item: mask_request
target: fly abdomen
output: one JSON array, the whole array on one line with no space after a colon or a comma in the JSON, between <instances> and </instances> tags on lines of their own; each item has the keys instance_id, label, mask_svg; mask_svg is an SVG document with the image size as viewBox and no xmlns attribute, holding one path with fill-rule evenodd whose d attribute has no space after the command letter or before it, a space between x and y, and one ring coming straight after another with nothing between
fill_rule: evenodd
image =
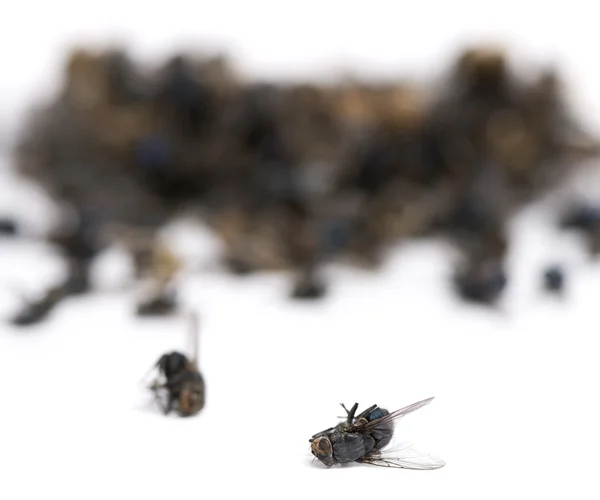
<instances>
[{"instance_id":1,"label":"fly abdomen","mask_svg":"<svg viewBox=\"0 0 600 500\"><path fill-rule=\"evenodd\" d=\"M371 451L375 445L375 440L371 436L358 433L341 433L338 436L331 438L334 460L338 463L345 463L354 461L362 457Z\"/></svg>"},{"instance_id":2,"label":"fly abdomen","mask_svg":"<svg viewBox=\"0 0 600 500\"><path fill-rule=\"evenodd\" d=\"M205 401L205 390L204 381L200 373L196 371L185 371L176 385L172 390L176 395L179 407L179 411L182 416L191 416L196 414L203 409Z\"/></svg>"},{"instance_id":3,"label":"fly abdomen","mask_svg":"<svg viewBox=\"0 0 600 500\"><path fill-rule=\"evenodd\" d=\"M374 449L379 450L388 445L392 439L394 430L393 422L389 422L389 423L378 426L374 429L371 435L376 441Z\"/></svg>"}]
</instances>

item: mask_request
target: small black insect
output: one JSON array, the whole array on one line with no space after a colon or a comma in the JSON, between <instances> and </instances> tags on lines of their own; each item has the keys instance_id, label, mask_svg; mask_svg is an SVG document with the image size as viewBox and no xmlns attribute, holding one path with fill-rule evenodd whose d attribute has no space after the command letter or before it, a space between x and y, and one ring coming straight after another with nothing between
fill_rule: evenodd
<instances>
[{"instance_id":1,"label":"small black insect","mask_svg":"<svg viewBox=\"0 0 600 500\"><path fill-rule=\"evenodd\" d=\"M600 207L584 204L580 204L573 207L564 214L560 222L560 227L564 229L573 229L587 232L591 232L600 229Z\"/></svg>"},{"instance_id":2,"label":"small black insect","mask_svg":"<svg viewBox=\"0 0 600 500\"><path fill-rule=\"evenodd\" d=\"M327 287L325 283L314 268L310 266L310 268L302 270L299 275L291 293L292 299L315 300L323 298L327 292Z\"/></svg>"},{"instance_id":3,"label":"small black insect","mask_svg":"<svg viewBox=\"0 0 600 500\"><path fill-rule=\"evenodd\" d=\"M28 301L26 304L10 321L14 326L25 327L39 323L46 319L57 305L67 297L80 295L89 291L90 287L87 262L80 260L71 260L69 264L67 276L58 284L47 290L43 297L35 301Z\"/></svg>"},{"instance_id":4,"label":"small black insect","mask_svg":"<svg viewBox=\"0 0 600 500\"><path fill-rule=\"evenodd\" d=\"M12 318L10 322L15 326L23 327L36 324L46 319L52 310L65 296L65 290L63 286L60 286L49 289L41 299L29 303Z\"/></svg>"},{"instance_id":5,"label":"small black insect","mask_svg":"<svg viewBox=\"0 0 600 500\"><path fill-rule=\"evenodd\" d=\"M543 278L543 285L546 290L553 293L560 294L564 291L565 283L565 275L563 269L559 266L551 266L544 271Z\"/></svg>"},{"instance_id":6,"label":"small black insect","mask_svg":"<svg viewBox=\"0 0 600 500\"><path fill-rule=\"evenodd\" d=\"M487 305L491 305L497 302L506 288L508 279L501 262L494 260L486 260L488 261L474 262L463 270L458 271L453 278L454 287L459 296L466 301Z\"/></svg>"},{"instance_id":7,"label":"small black insect","mask_svg":"<svg viewBox=\"0 0 600 500\"><path fill-rule=\"evenodd\" d=\"M15 236L19 233L19 228L17 222L11 218L7 218L3 217L4 218L0 218L0 235L7 236Z\"/></svg>"},{"instance_id":8,"label":"small black insect","mask_svg":"<svg viewBox=\"0 0 600 500\"><path fill-rule=\"evenodd\" d=\"M139 304L136 311L138 316L164 316L173 314L177 309L177 295L176 291L172 289L168 289L157 295Z\"/></svg>"},{"instance_id":9,"label":"small black insect","mask_svg":"<svg viewBox=\"0 0 600 500\"><path fill-rule=\"evenodd\" d=\"M198 321L196 313L191 313L191 333L193 344L193 358L189 359L185 355L178 352L171 352L160 357L155 366L159 370L159 375L150 388L154 393L157 402L162 408L165 415L170 413L175 407L181 417L197 415L205 406L205 387L204 380L198 369ZM161 390L166 391L167 404L164 404L161 395Z\"/></svg>"},{"instance_id":10,"label":"small black insect","mask_svg":"<svg viewBox=\"0 0 600 500\"><path fill-rule=\"evenodd\" d=\"M567 230L573 230L582 234L588 246L589 251L594 257L600 253L600 207L593 205L584 204L582 203L571 208L564 214L560 223L561 228Z\"/></svg>"},{"instance_id":11,"label":"small black insect","mask_svg":"<svg viewBox=\"0 0 600 500\"><path fill-rule=\"evenodd\" d=\"M246 259L235 256L229 256L224 259L224 264L228 271L235 275L240 276L247 276L254 273L256 269L254 268L253 264L247 261Z\"/></svg>"},{"instance_id":12,"label":"small black insect","mask_svg":"<svg viewBox=\"0 0 600 500\"><path fill-rule=\"evenodd\" d=\"M358 402L349 410L345 409L347 413L347 417L345 421L333 427L316 434L309 440L311 444L311 453L320 461L328 467L338 464L356 462L379 466L426 470L438 469L444 466L445 462L436 457L419 453L410 447L404 447L400 449L384 449L392 440L395 421L408 414L413 412L430 403L435 398L428 398L391 413L375 404L357 416Z\"/></svg>"}]
</instances>

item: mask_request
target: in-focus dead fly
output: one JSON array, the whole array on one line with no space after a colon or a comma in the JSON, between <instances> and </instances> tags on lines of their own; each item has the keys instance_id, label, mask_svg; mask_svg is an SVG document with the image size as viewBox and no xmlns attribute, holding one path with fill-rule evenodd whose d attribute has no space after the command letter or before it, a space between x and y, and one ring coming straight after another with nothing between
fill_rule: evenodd
<instances>
[{"instance_id":1,"label":"in-focus dead fly","mask_svg":"<svg viewBox=\"0 0 600 500\"><path fill-rule=\"evenodd\" d=\"M157 377L149 388L154 394L157 402L161 407L165 415L176 409L180 416L194 416L204 408L205 402L205 385L204 380L198 368L198 318L196 312L190 313L191 335L193 345L192 350L193 354L191 359L179 352L176 351L162 355L154 367L159 370Z\"/></svg>"},{"instance_id":2,"label":"in-focus dead fly","mask_svg":"<svg viewBox=\"0 0 600 500\"><path fill-rule=\"evenodd\" d=\"M312 454L320 461L328 467L338 464L355 462L378 466L422 470L431 470L443 467L446 463L436 456L420 452L411 445L407 444L388 446L392 440L395 421L429 404L435 398L431 397L390 413L374 404L357 416L358 402L349 410L343 405L347 413L347 419L336 426L313 435L310 441Z\"/></svg>"}]
</instances>

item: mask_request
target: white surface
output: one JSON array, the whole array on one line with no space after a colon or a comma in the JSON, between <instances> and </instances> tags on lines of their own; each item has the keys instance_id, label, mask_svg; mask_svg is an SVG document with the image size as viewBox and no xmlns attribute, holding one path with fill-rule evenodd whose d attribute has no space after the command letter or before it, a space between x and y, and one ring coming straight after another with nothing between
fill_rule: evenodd
<instances>
[{"instance_id":1,"label":"white surface","mask_svg":"<svg viewBox=\"0 0 600 500\"><path fill-rule=\"evenodd\" d=\"M269 275L238 281L219 274L196 274L185 283L185 301L202 315L201 364L207 384L207 406L199 417L185 420L160 416L138 382L162 353L188 345L183 320L138 320L133 317L134 292L115 291L126 263L116 251L97 268L101 290L92 297L65 302L43 325L23 331L0 325L0 373L3 400L0 416L0 499L190 498L406 498L415 499L598 498L599 433L597 327L600 266L588 264L576 240L557 236L541 213L532 210L515 221L511 282L503 315L458 304L444 284L451 263L442 246L420 243L401 248L380 275L337 269L331 270L333 290L322 306L294 304L284 298L289 284L285 275ZM409 69L428 68L453 51L457 40L483 33L510 36L514 46L522 41L529 56L554 56L566 64L570 83L577 82L574 100L595 126L600 105L600 74L594 62L598 35L592 2L559 4L507 1L493 5L470 2L420 2L394 8L380 1L361 5L308 2L267 7L267 2L254 2L242 8L227 1L205 6L173 1L153 7L147 2L117 2L92 6L56 1L44 4L22 1L3 11L0 50L3 130L14 130L19 112L36 92L50 87L61 45L79 33L101 38L110 32L126 33L140 51L169 50L182 40L230 41L255 74L281 75L323 70L327 62L344 55L375 70L389 64ZM377 403L392 410L429 396L437 396L431 405L403 419L397 428L398 436L432 448L448 463L441 471L425 472L362 467L327 470L311 465L307 438L336 422L341 402ZM56 278L62 269L56 257L32 243L0 241L0 314L10 314L19 303L13 289L33 293ZM43 228L52 216L33 189L15 189L11 180L1 183L0 207L23 214L32 230ZM558 258L568 263L569 299L562 304L538 294L539 269ZM205 249L199 236L194 241L210 256L211 242Z\"/></svg>"}]
</instances>

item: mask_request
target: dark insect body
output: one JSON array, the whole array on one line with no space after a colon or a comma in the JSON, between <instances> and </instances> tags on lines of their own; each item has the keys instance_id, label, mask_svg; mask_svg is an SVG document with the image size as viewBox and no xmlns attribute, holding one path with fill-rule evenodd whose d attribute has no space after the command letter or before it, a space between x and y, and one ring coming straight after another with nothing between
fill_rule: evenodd
<instances>
[{"instance_id":1,"label":"dark insect body","mask_svg":"<svg viewBox=\"0 0 600 500\"><path fill-rule=\"evenodd\" d=\"M474 262L464 270L458 271L454 277L454 287L459 296L469 302L487 305L493 305L498 301L507 285L507 275L501 263L495 260L488 261L478 261Z\"/></svg>"},{"instance_id":2,"label":"dark insect body","mask_svg":"<svg viewBox=\"0 0 600 500\"><path fill-rule=\"evenodd\" d=\"M387 410L373 405L357 416L358 402L349 410L343 405L347 413L346 420L334 427L325 430L312 436L310 440L312 454L327 467L339 464L354 462L390 467L420 469L433 469L442 467L445 463L440 460L433 460L428 464L420 463L386 453L385 448L391 441L393 437L395 420L399 419L430 403L434 398L428 398L391 413Z\"/></svg>"},{"instance_id":3,"label":"dark insect body","mask_svg":"<svg viewBox=\"0 0 600 500\"><path fill-rule=\"evenodd\" d=\"M388 422L385 422L375 427L371 435L375 441L374 449L377 450L381 449L389 444L392 439L394 431L394 424L393 420ZM357 422L363 419L367 422L372 422L381 418L389 414L389 411L374 405L357 416L353 417L353 422ZM353 416L352 409L348 411L343 404L342 407L347 411L347 417Z\"/></svg>"},{"instance_id":4,"label":"dark insect body","mask_svg":"<svg viewBox=\"0 0 600 500\"><path fill-rule=\"evenodd\" d=\"M600 254L600 207L584 203L582 203L572 207L564 213L562 219L559 224L562 229L576 231L582 234L587 243L590 254L594 256Z\"/></svg>"},{"instance_id":5,"label":"dark insect body","mask_svg":"<svg viewBox=\"0 0 600 500\"><path fill-rule=\"evenodd\" d=\"M56 287L51 289L39 300L29 303L11 319L11 324L15 326L30 326L40 322L47 318L55 306L66 294L64 287Z\"/></svg>"},{"instance_id":6,"label":"dark insect body","mask_svg":"<svg viewBox=\"0 0 600 500\"><path fill-rule=\"evenodd\" d=\"M163 291L161 295L151 298L139 304L136 311L138 316L164 316L173 314L177 309L177 293L173 290Z\"/></svg>"},{"instance_id":7,"label":"dark insect body","mask_svg":"<svg viewBox=\"0 0 600 500\"><path fill-rule=\"evenodd\" d=\"M561 294L564 290L565 284L565 275L563 269L559 266L551 266L544 271L543 278L543 285L545 289L549 292L557 294Z\"/></svg>"},{"instance_id":8,"label":"dark insect body","mask_svg":"<svg viewBox=\"0 0 600 500\"><path fill-rule=\"evenodd\" d=\"M162 383L157 379L149 388L154 392L156 400L162 408L165 415L176 409L181 417L197 415L205 406L205 385L204 380L198 368L197 355L197 319L195 314L192 314L192 332L195 353L192 359L177 351L165 354L158 360L155 366L158 370L160 378L165 379ZM161 389L166 391L166 405L162 401L160 395Z\"/></svg>"},{"instance_id":9,"label":"dark insect body","mask_svg":"<svg viewBox=\"0 0 600 500\"><path fill-rule=\"evenodd\" d=\"M10 218L0 218L0 235L7 236L15 236L19 233L19 229L18 225L16 221Z\"/></svg>"},{"instance_id":10,"label":"dark insect body","mask_svg":"<svg viewBox=\"0 0 600 500\"><path fill-rule=\"evenodd\" d=\"M589 232L598 230L600 227L600 207L582 204L572 208L564 214L560 224L563 229L572 229Z\"/></svg>"},{"instance_id":11,"label":"dark insect body","mask_svg":"<svg viewBox=\"0 0 600 500\"><path fill-rule=\"evenodd\" d=\"M326 285L322 279L315 270L311 269L310 270L306 270L299 275L292 292L292 297L298 299L312 300L319 299L325 296L327 289Z\"/></svg>"}]
</instances>

